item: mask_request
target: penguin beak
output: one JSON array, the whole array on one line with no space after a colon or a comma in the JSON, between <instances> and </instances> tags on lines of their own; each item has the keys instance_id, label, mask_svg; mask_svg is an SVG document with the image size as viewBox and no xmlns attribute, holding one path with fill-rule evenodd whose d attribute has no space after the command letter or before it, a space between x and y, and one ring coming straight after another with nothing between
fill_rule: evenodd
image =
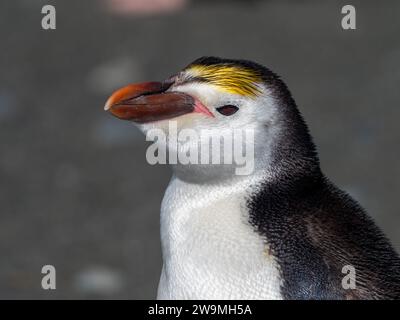
<instances>
[{"instance_id":1,"label":"penguin beak","mask_svg":"<svg viewBox=\"0 0 400 320\"><path fill-rule=\"evenodd\" d=\"M165 92L172 84L171 80L170 82L150 82L128 85L116 91L110 96L105 105L104 109L120 119L133 121L138 124L169 119L193 112L195 109L195 102L192 96L179 92Z\"/></svg>"}]
</instances>

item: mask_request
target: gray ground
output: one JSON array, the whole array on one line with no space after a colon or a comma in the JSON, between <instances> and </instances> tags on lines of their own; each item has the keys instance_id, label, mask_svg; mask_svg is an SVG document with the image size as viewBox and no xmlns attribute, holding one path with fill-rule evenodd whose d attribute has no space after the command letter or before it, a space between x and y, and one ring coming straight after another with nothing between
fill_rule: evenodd
<instances>
[{"instance_id":1,"label":"gray ground","mask_svg":"<svg viewBox=\"0 0 400 320\"><path fill-rule=\"evenodd\" d=\"M170 175L168 167L148 165L145 159L146 144L142 135L131 124L116 120L101 110L108 95L121 85L136 81L164 79L199 56L208 55L252 59L268 66L280 74L287 83L307 120L320 152L323 170L332 180L359 200L391 239L396 248L400 249L400 218L398 201L400 182L399 150L400 82L399 1L372 2L351 1L357 7L357 31L342 31L340 24L342 2L302 1L224 1L218 4L211 1L196 1L183 11L167 15L141 17L110 14L99 1L51 1L57 8L57 31L43 31L40 26L41 8L47 1L9 0L0 2L0 257L0 298L154 298L161 266L159 235L159 206ZM51 264L57 268L57 289L52 292L41 290L41 266Z\"/></svg>"}]
</instances>

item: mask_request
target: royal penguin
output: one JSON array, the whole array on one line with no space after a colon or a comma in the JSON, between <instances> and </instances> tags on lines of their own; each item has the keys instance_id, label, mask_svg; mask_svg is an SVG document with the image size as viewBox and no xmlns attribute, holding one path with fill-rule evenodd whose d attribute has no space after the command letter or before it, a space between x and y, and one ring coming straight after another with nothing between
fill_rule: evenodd
<instances>
[{"instance_id":1,"label":"royal penguin","mask_svg":"<svg viewBox=\"0 0 400 320\"><path fill-rule=\"evenodd\" d=\"M173 121L178 131L188 129L200 134L205 129L217 131L241 129L253 131L254 162L252 171L248 174L237 174L238 163L172 163L173 174L164 196L161 207L161 241L163 263L157 295L157 299L400 299L400 258L386 237L360 205L345 192L339 189L322 173L316 149L307 126L286 85L275 73L255 62L214 57L203 57L191 63L181 71L164 81L128 85L114 92L106 102L105 109L118 118L133 121L146 135L153 130L160 130L168 136L164 143L170 151L178 153L188 149L183 140L174 147L169 144L169 126Z\"/></svg>"}]
</instances>

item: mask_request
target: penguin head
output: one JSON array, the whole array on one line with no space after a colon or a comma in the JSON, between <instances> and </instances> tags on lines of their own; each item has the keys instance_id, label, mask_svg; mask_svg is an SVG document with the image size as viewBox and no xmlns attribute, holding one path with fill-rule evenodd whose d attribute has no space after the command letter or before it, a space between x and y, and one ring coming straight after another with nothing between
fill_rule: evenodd
<instances>
[{"instance_id":1,"label":"penguin head","mask_svg":"<svg viewBox=\"0 0 400 320\"><path fill-rule=\"evenodd\" d=\"M284 82L274 73L260 64L245 60L236 60L213 57L202 57L191 63L181 71L163 82L151 82L129 85L117 91L108 99L105 108L118 118L133 121L146 135L153 130L161 130L169 138L172 124L179 131L188 129L195 133L189 142L182 141L178 143L176 152L187 152L188 145L201 144L201 138L194 142L193 137L202 137L205 131L217 133L222 132L227 133L240 130L252 130L255 140L242 142L254 144L254 157L262 158L261 165L265 167L267 160L271 161L272 150L283 137L296 128L300 128L300 134L308 138L307 129ZM211 170L214 166L206 166L207 172L214 176L227 171L230 176L235 165L224 165L229 170ZM201 176L206 170L201 165ZM185 170L190 170L193 166L188 165Z\"/></svg>"},{"instance_id":2,"label":"penguin head","mask_svg":"<svg viewBox=\"0 0 400 320\"><path fill-rule=\"evenodd\" d=\"M274 99L274 91L278 84L289 93L286 88L276 75L266 68L254 62L243 60L224 59L213 57L203 57L194 61L177 74L162 82L151 82L129 85L115 92L107 102L105 108L118 118L135 122L139 127L145 131L150 128L163 127L170 120L176 121L183 127L189 127L193 129L209 128L233 128L271 121L276 103Z\"/></svg>"}]
</instances>

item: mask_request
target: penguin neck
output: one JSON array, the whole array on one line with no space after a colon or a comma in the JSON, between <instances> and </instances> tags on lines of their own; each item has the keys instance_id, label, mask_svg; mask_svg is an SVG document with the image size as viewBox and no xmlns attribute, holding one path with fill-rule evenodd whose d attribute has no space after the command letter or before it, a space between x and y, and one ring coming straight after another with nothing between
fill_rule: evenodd
<instances>
[{"instance_id":1,"label":"penguin neck","mask_svg":"<svg viewBox=\"0 0 400 320\"><path fill-rule=\"evenodd\" d=\"M271 174L269 166L272 162L271 146L271 142L267 135L263 133L256 136L254 141L251 154L245 157L246 159L245 164L238 164L234 161L229 164L219 163L221 164L176 164L172 166L174 178L181 180L182 182L201 186L203 185L207 187L228 185L238 183L242 185L246 182L250 183L263 177L264 179ZM244 146L242 150L248 150Z\"/></svg>"}]
</instances>

